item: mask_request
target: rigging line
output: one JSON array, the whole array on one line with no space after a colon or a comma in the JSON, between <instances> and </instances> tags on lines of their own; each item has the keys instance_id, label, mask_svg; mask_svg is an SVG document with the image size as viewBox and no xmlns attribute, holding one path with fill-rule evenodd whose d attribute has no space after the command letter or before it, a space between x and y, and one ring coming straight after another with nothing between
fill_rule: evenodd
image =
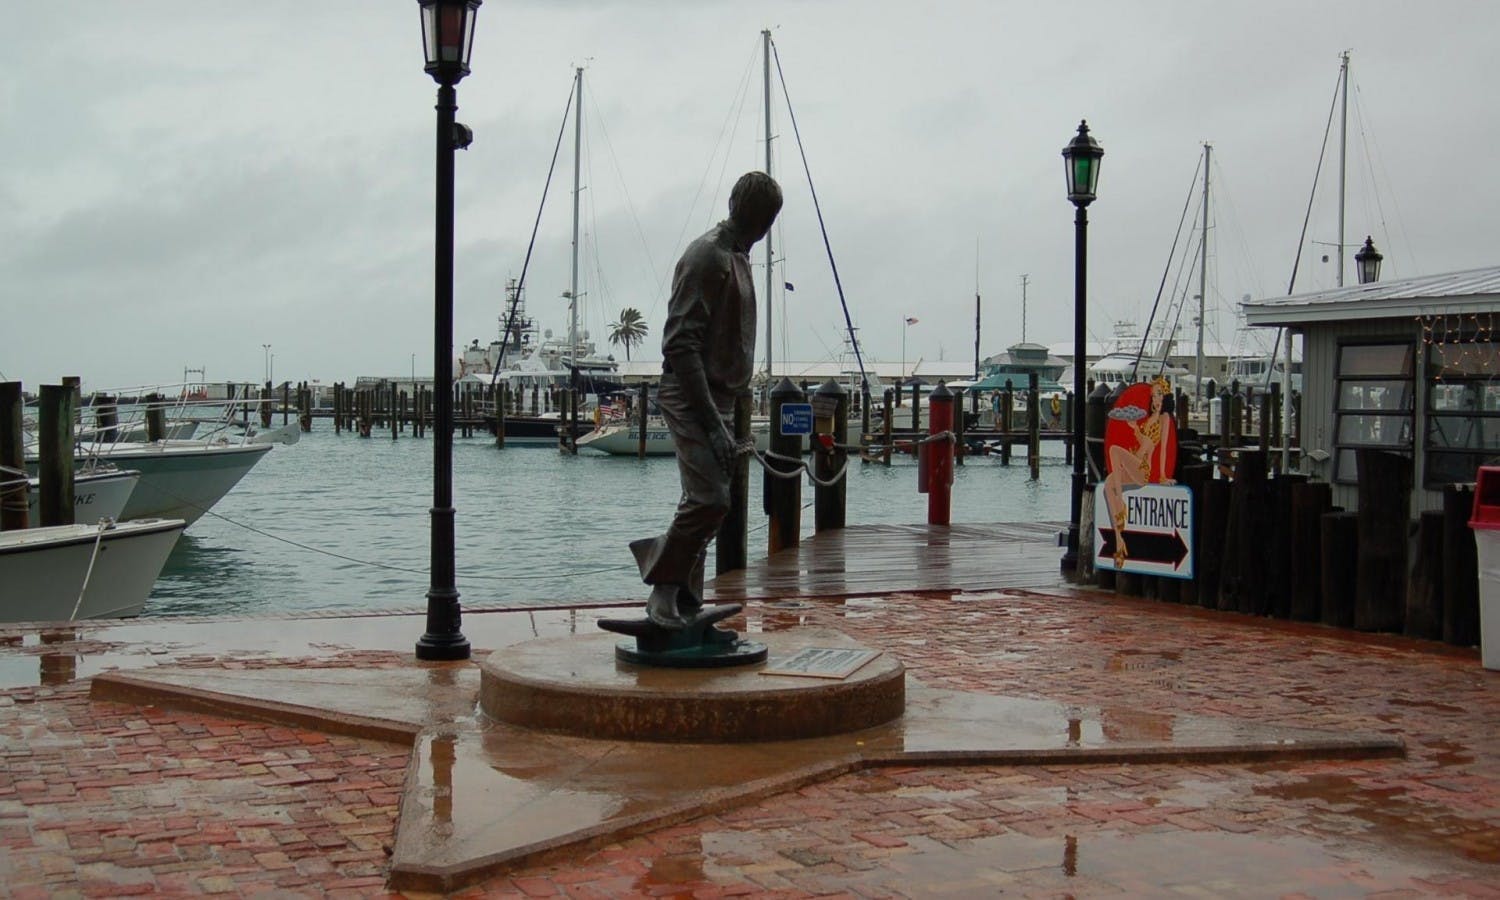
<instances>
[{"instance_id":1,"label":"rigging line","mask_svg":"<svg viewBox=\"0 0 1500 900\"><path fill-rule=\"evenodd\" d=\"M845 321L860 371L862 392L868 390L868 378L857 341L853 340L855 334L847 303L829 241L823 215L814 185L792 105L775 43L771 42L772 53L775 59L778 78L787 104L789 120L792 126L807 179L824 244L830 265Z\"/></svg>"},{"instance_id":2,"label":"rigging line","mask_svg":"<svg viewBox=\"0 0 1500 900\"><path fill-rule=\"evenodd\" d=\"M1411 262L1414 271L1421 271L1421 267L1416 263L1413 243L1405 227L1406 218L1402 214L1399 207L1399 198L1392 187L1392 203L1395 217L1402 234L1405 254ZM1396 184L1385 167L1383 155L1378 145L1378 141L1372 132L1369 139L1375 150L1370 155L1373 164L1379 167L1380 173L1386 184L1391 185ZM1358 86L1356 86L1356 107L1363 116L1361 94Z\"/></svg>"},{"instance_id":3,"label":"rigging line","mask_svg":"<svg viewBox=\"0 0 1500 900\"><path fill-rule=\"evenodd\" d=\"M1162 342L1161 351L1157 375L1161 375L1165 370L1180 322L1181 316L1187 306L1190 283L1184 283L1184 277L1190 277L1192 271L1187 262L1190 257L1189 253L1194 247L1185 248L1183 258L1178 264L1171 291L1168 294L1169 300L1164 323L1170 317L1171 327L1163 331L1172 336ZM1202 236L1198 236L1198 247L1201 248ZM1197 225L1196 214L1192 224Z\"/></svg>"},{"instance_id":4,"label":"rigging line","mask_svg":"<svg viewBox=\"0 0 1500 900\"><path fill-rule=\"evenodd\" d=\"M721 147L725 148L725 161L720 170L718 185L722 182L728 162L729 148L733 144L743 112L748 93L749 82L759 44L758 38L752 45L752 51L747 61L740 80L737 98L731 100L717 140L711 153L674 246L681 246L694 220L697 202L702 196ZM714 196L709 205L710 214L717 201L717 187ZM725 131L729 131L729 139L725 140Z\"/></svg>"},{"instance_id":5,"label":"rigging line","mask_svg":"<svg viewBox=\"0 0 1500 900\"><path fill-rule=\"evenodd\" d=\"M1248 271L1238 272L1239 277L1253 285L1255 291L1258 296L1264 296L1266 292L1260 280L1259 270L1243 228L1239 224L1241 218L1238 214L1230 181L1221 162L1223 151L1214 154L1212 176L1217 187L1216 192L1220 199L1217 207L1228 210L1225 217L1214 216L1216 231L1221 221L1226 222L1232 235L1237 239L1239 252L1243 255L1243 260L1248 266ZM1222 258L1221 254L1215 258Z\"/></svg>"},{"instance_id":6,"label":"rigging line","mask_svg":"<svg viewBox=\"0 0 1500 900\"><path fill-rule=\"evenodd\" d=\"M660 294L664 286L665 278L656 266L648 245L617 155L615 152L601 112L594 98L598 93L597 88L589 94L588 102L594 115L594 121L605 143L607 152L626 202L627 209L646 258L650 277L655 280L656 292Z\"/></svg>"},{"instance_id":7,"label":"rigging line","mask_svg":"<svg viewBox=\"0 0 1500 900\"><path fill-rule=\"evenodd\" d=\"M1293 293L1302 253L1304 247L1317 188L1326 155L1333 117L1338 105L1339 87L1342 82L1343 74L1342 69L1336 82L1333 98L1331 102L1317 165L1301 231L1293 267L1287 290L1288 296Z\"/></svg>"},{"instance_id":8,"label":"rigging line","mask_svg":"<svg viewBox=\"0 0 1500 900\"><path fill-rule=\"evenodd\" d=\"M1133 369L1139 375L1139 368L1167 280L1172 268L1183 227L1190 206L1196 190L1198 176L1202 168L1202 156L1200 153L1195 169L1170 251L1142 337L1137 353Z\"/></svg>"},{"instance_id":9,"label":"rigging line","mask_svg":"<svg viewBox=\"0 0 1500 900\"><path fill-rule=\"evenodd\" d=\"M1372 148L1374 138L1372 133L1367 133L1362 98L1359 88L1355 87L1355 113L1359 128L1361 142L1364 147L1367 163L1366 170L1371 192L1374 196L1379 219L1384 238L1388 244L1390 240L1390 232L1375 172L1377 160L1376 154ZM1396 205L1395 198L1393 193L1393 209ZM1399 208L1396 212L1399 218Z\"/></svg>"},{"instance_id":10,"label":"rigging line","mask_svg":"<svg viewBox=\"0 0 1500 900\"><path fill-rule=\"evenodd\" d=\"M576 81L570 80L570 87L568 97L549 168L523 265L515 290L515 299L518 301L524 288L525 280L534 248L543 211L568 121L575 93ZM518 302L512 301L510 305L499 358L493 368L490 388L493 391L504 361L505 354L518 311Z\"/></svg>"},{"instance_id":11,"label":"rigging line","mask_svg":"<svg viewBox=\"0 0 1500 900\"><path fill-rule=\"evenodd\" d=\"M1312 188L1310 193L1287 291L1288 296L1293 294L1303 248L1306 242L1307 231L1330 135L1335 111L1338 107L1340 88L1343 84L1346 72L1342 67L1337 78L1330 106ZM1270 356L1272 363L1267 368L1267 384L1274 369L1274 362L1280 351L1280 346L1285 330L1284 326L1278 328Z\"/></svg>"}]
</instances>

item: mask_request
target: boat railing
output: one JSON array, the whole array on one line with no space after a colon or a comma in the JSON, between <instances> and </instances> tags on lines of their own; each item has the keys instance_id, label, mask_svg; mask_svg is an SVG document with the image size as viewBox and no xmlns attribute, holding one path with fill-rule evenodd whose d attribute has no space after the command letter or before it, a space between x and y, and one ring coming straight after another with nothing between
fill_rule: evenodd
<instances>
[{"instance_id":1,"label":"boat railing","mask_svg":"<svg viewBox=\"0 0 1500 900\"><path fill-rule=\"evenodd\" d=\"M250 395L214 400L203 399L187 389L190 383L141 386L90 391L76 409L74 433L77 456L96 459L117 446L144 443L152 431L147 422L151 414L160 411L163 436L166 440L211 444L236 444L250 441L260 427L260 408L273 403L273 399ZM23 434L29 453L35 453L38 433L39 401L32 401L23 415Z\"/></svg>"}]
</instances>

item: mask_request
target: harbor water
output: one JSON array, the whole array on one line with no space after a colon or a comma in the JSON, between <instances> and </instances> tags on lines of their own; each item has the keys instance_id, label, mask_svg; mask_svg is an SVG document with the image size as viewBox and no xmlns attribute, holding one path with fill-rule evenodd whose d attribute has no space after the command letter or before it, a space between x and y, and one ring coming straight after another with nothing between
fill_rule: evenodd
<instances>
[{"instance_id":1,"label":"harbor water","mask_svg":"<svg viewBox=\"0 0 1500 900\"><path fill-rule=\"evenodd\" d=\"M432 441L426 438L335 435L329 422L321 421L294 446L278 446L178 542L142 615L149 616L264 615L324 611L345 613L425 609L432 495ZM675 459L608 456L584 452L572 458L547 447L496 448L488 436L455 440L453 457L457 584L465 607L513 606L643 598L645 594L626 544L664 529L680 494ZM1067 520L1070 474L1059 444L1043 448L1040 481L1031 481L1022 451L1004 468L996 456L971 457L954 475L953 523ZM848 482L847 524L909 524L925 522L927 497L917 493L915 462L906 456L889 467L852 461ZM759 466L753 465L750 486L750 557L764 556L766 539ZM812 534L812 508L803 512L803 534ZM812 487L804 480L803 503L812 504Z\"/></svg>"}]
</instances>

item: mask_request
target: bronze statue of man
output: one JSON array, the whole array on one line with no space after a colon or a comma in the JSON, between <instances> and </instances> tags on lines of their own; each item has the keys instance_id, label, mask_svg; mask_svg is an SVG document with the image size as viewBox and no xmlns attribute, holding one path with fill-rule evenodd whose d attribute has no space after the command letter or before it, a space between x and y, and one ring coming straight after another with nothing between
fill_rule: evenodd
<instances>
[{"instance_id":1,"label":"bronze statue of man","mask_svg":"<svg viewBox=\"0 0 1500 900\"><path fill-rule=\"evenodd\" d=\"M645 583L654 587L646 605L649 621L668 630L681 630L702 606L703 569L707 546L729 509L731 476L740 450L731 431L735 398L747 394L754 369L757 311L748 250L767 234L783 204L778 182L763 172L751 172L739 178L729 197L729 216L690 244L676 265L663 338L663 373L657 403L674 440L683 493L669 528L662 536L634 541L630 545Z\"/></svg>"}]
</instances>

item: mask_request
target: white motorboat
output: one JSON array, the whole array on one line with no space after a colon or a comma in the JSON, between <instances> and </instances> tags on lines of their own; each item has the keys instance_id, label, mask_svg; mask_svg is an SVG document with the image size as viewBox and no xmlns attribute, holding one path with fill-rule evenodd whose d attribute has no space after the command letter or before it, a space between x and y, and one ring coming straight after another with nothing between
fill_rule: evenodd
<instances>
[{"instance_id":1,"label":"white motorboat","mask_svg":"<svg viewBox=\"0 0 1500 900\"><path fill-rule=\"evenodd\" d=\"M179 518L192 525L237 484L274 447L272 443L237 444L195 441L185 442L162 441L148 444L121 444L98 451L96 457L118 467L139 470L141 477L126 506L122 518ZM88 460L81 458L77 463L81 468Z\"/></svg>"},{"instance_id":2,"label":"white motorboat","mask_svg":"<svg viewBox=\"0 0 1500 900\"><path fill-rule=\"evenodd\" d=\"M141 472L134 470L99 470L80 472L74 476L74 518L76 522L93 523L105 518L123 520L127 503L141 477ZM29 519L32 524L39 522L39 480L33 476L29 480Z\"/></svg>"},{"instance_id":3,"label":"white motorboat","mask_svg":"<svg viewBox=\"0 0 1500 900\"><path fill-rule=\"evenodd\" d=\"M150 519L127 522L70 525L0 532L0 622L62 622L83 619L136 616L141 612L172 548L187 523L180 519Z\"/></svg>"},{"instance_id":4,"label":"white motorboat","mask_svg":"<svg viewBox=\"0 0 1500 900\"><path fill-rule=\"evenodd\" d=\"M578 449L588 449L612 455L638 456L640 444L640 423L617 421L602 424L577 439ZM649 456L675 456L675 444L664 422L659 417L652 417L647 424L645 453Z\"/></svg>"}]
</instances>

